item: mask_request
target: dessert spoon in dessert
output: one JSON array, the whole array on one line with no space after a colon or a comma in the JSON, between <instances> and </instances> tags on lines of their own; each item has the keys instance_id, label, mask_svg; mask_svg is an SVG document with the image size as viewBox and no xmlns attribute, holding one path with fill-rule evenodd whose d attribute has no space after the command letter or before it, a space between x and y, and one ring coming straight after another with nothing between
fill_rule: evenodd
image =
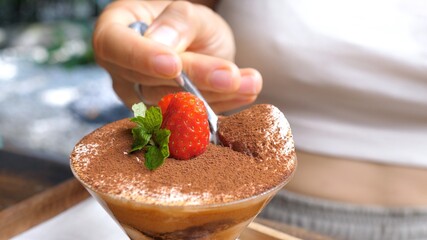
<instances>
[{"instance_id":1,"label":"dessert spoon in dessert","mask_svg":"<svg viewBox=\"0 0 427 240\"><path fill-rule=\"evenodd\" d=\"M218 126L217 128L218 117L209 105L200 92L194 85L183 70L180 75L174 79L178 84L181 87L185 90L193 94L202 100L204 103L207 111L210 128L210 141L216 144L221 144L217 134ZM141 21L137 21L129 25L130 29L131 28L143 36L145 32L148 28L147 24ZM139 84L135 84L135 88L139 94L140 88Z\"/></svg>"}]
</instances>

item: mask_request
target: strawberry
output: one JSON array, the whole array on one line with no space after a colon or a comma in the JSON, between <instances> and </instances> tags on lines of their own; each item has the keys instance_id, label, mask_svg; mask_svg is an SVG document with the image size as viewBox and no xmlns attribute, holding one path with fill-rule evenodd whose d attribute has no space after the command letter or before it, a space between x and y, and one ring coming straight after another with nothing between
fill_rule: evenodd
<instances>
[{"instance_id":1,"label":"strawberry","mask_svg":"<svg viewBox=\"0 0 427 240\"><path fill-rule=\"evenodd\" d=\"M169 140L169 144L170 156L176 159L186 160L202 154L206 149L209 143L209 134L210 134L207 114L205 106L202 100L201 100L192 94L187 92L180 92L175 94L171 97L170 102L165 113L163 115L164 117L162 127L170 130L171 134Z\"/></svg>"},{"instance_id":2,"label":"strawberry","mask_svg":"<svg viewBox=\"0 0 427 240\"><path fill-rule=\"evenodd\" d=\"M163 118L165 114L168 106L172 98L173 96L174 98L175 93L171 93L169 94L168 94L163 97L162 98L158 103L159 108L160 107L163 116Z\"/></svg>"}]
</instances>

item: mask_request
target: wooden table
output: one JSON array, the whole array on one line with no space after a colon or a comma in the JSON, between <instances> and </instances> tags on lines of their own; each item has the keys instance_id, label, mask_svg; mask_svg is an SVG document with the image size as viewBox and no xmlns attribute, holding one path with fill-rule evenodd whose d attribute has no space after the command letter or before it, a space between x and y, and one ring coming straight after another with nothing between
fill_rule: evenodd
<instances>
[{"instance_id":1,"label":"wooden table","mask_svg":"<svg viewBox=\"0 0 427 240\"><path fill-rule=\"evenodd\" d=\"M25 157L14 154L0 152L0 202L3 208L0 208L0 240L8 239L31 228L36 225L45 221L51 218L82 201L90 196L86 190L70 174L66 165L63 170L60 166L35 159L33 163L27 163ZM240 240L275 240L279 239L288 240L304 239L313 240L325 240L329 238L307 231L303 229L268 220L257 218L242 234ZM14 159L15 163L19 162L32 169L36 172L44 173L39 176L26 168L27 174L22 175L10 169L10 164L6 167L1 165L5 165L7 160ZM34 184L39 182L37 187L32 191L28 191L28 184ZM42 162L43 167L30 165L37 161ZM63 177L54 176L56 174ZM53 171L55 174L49 172Z\"/></svg>"}]
</instances>

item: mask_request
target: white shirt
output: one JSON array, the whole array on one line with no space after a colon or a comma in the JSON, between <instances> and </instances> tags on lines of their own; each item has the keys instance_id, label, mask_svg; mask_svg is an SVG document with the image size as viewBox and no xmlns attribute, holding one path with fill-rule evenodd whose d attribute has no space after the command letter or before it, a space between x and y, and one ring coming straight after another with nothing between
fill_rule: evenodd
<instances>
[{"instance_id":1,"label":"white shirt","mask_svg":"<svg viewBox=\"0 0 427 240\"><path fill-rule=\"evenodd\" d=\"M244 1L226 0L220 3L217 10L231 26L235 34L237 49L236 63L241 67L254 67L260 71L264 79L263 90L258 101L274 104L283 110L291 125L297 148L303 150L321 154L394 164L427 167L427 0L355 0L349 1L331 0L321 1L299 0L248 0Z\"/></svg>"}]
</instances>

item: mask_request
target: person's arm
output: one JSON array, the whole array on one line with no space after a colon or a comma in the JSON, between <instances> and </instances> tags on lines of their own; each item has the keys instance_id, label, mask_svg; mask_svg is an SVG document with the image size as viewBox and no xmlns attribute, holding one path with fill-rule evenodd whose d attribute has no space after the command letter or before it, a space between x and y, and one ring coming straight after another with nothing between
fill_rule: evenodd
<instances>
[{"instance_id":1,"label":"person's arm","mask_svg":"<svg viewBox=\"0 0 427 240\"><path fill-rule=\"evenodd\" d=\"M173 80L182 70L186 72L214 109L218 112L229 110L248 104L254 101L261 89L262 81L260 74L255 69L239 69L234 63L235 46L233 36L230 29L224 20L208 7L184 1L115 1L105 8L97 22L93 36L93 44L97 62L109 72L113 80L114 90L127 106L140 101L133 89L135 83L139 83L146 103L155 105L161 97L170 92L180 90ZM134 21L143 21L150 25L143 38L127 26ZM215 4L214 1L202 1L206 4Z\"/></svg>"}]
</instances>

